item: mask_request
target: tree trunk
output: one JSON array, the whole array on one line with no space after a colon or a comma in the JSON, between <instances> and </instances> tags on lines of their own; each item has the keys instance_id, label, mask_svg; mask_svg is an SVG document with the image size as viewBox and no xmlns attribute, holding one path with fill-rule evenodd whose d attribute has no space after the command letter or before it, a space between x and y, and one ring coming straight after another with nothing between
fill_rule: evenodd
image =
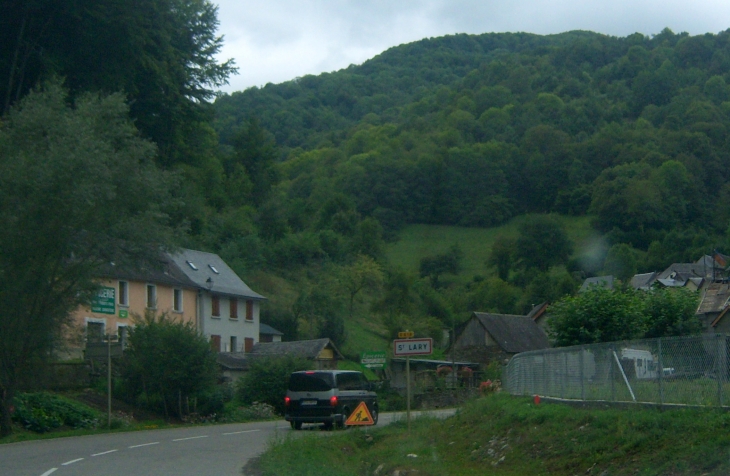
<instances>
[{"instance_id":1,"label":"tree trunk","mask_svg":"<svg viewBox=\"0 0 730 476\"><path fill-rule=\"evenodd\" d=\"M13 393L6 388L0 387L0 437L9 436L12 432L11 410L11 406L13 398Z\"/></svg>"}]
</instances>

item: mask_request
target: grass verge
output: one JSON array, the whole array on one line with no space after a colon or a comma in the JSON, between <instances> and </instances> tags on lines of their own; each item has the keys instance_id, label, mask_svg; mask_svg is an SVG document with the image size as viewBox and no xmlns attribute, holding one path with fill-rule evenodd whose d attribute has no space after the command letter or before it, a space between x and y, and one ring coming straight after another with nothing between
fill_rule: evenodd
<instances>
[{"instance_id":1,"label":"grass verge","mask_svg":"<svg viewBox=\"0 0 730 476\"><path fill-rule=\"evenodd\" d=\"M388 475L416 470L418 475L564 475L591 474L605 476L625 475L662 476L698 475L715 476L730 474L730 414L711 409L703 410L692 409L663 411L642 408L620 409L578 409L563 405L547 404L535 405L531 400L500 394L471 401L455 417L444 420L422 418L413 422L411 434L407 434L405 422L398 422L383 428L370 430L367 437L363 430L350 430L325 437L319 432L288 436L274 442L257 464L260 475Z\"/></svg>"}]
</instances>

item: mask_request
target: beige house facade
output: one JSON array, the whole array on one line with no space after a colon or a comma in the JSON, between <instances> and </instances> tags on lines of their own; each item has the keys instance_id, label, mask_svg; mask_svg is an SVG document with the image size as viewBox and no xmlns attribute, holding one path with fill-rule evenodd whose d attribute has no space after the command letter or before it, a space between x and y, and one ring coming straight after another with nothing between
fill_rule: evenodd
<instances>
[{"instance_id":1,"label":"beige house facade","mask_svg":"<svg viewBox=\"0 0 730 476\"><path fill-rule=\"evenodd\" d=\"M155 269L116 269L113 264L99 280L101 289L90 305L81 307L73 313L73 321L78 331L79 339L72 339L79 345L72 345L71 356L77 356L86 342L100 341L104 335L116 335L124 342L127 329L135 325L135 316L144 316L146 312L163 313L182 322L193 323L198 332L209 340L212 349L217 352L249 352L259 340L259 323L260 303L266 298L254 292L215 254L184 249L174 254L164 254Z\"/></svg>"},{"instance_id":2,"label":"beige house facade","mask_svg":"<svg viewBox=\"0 0 730 476\"><path fill-rule=\"evenodd\" d=\"M134 316L144 316L149 310L158 314L164 313L183 322L196 322L197 289L182 284L162 283L124 279L105 278L100 281L101 288L99 298L95 301L104 305L83 306L74 313L74 322L84 330L84 335L87 339L98 340L101 336L110 334L122 337L127 327L134 325Z\"/></svg>"}]
</instances>

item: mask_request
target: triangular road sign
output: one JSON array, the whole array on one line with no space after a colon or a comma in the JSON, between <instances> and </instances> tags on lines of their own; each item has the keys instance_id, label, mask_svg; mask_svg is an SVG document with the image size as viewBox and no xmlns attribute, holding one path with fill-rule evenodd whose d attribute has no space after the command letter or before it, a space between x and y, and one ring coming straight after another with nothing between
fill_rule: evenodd
<instances>
[{"instance_id":1,"label":"triangular road sign","mask_svg":"<svg viewBox=\"0 0 730 476\"><path fill-rule=\"evenodd\" d=\"M373 419L369 411L365 402L364 401L359 404L346 420L345 425L373 425L374 423Z\"/></svg>"}]
</instances>

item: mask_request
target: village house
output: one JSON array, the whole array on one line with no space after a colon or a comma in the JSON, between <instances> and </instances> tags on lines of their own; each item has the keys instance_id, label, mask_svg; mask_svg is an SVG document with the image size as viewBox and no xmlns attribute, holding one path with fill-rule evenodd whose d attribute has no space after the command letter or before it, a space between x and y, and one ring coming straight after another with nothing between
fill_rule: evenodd
<instances>
[{"instance_id":1,"label":"village house","mask_svg":"<svg viewBox=\"0 0 730 476\"><path fill-rule=\"evenodd\" d=\"M183 322L193 323L196 329L210 341L214 351L248 351L257 343L259 338L259 307L264 297L254 292L234 273L217 254L184 249L176 253L162 253L157 267L151 268L128 269L110 265L99 279L101 289L90 305L81 307L74 312L72 316L85 341L97 341L107 334L118 335L123 342L127 328L134 325L134 316L142 316L147 312L164 313Z\"/></svg>"},{"instance_id":2,"label":"village house","mask_svg":"<svg viewBox=\"0 0 730 476\"><path fill-rule=\"evenodd\" d=\"M544 349L550 347L547 335L541 327L529 316L474 312L455 340L453 350L455 358L485 364L495 361L502 362L521 352Z\"/></svg>"}]
</instances>

